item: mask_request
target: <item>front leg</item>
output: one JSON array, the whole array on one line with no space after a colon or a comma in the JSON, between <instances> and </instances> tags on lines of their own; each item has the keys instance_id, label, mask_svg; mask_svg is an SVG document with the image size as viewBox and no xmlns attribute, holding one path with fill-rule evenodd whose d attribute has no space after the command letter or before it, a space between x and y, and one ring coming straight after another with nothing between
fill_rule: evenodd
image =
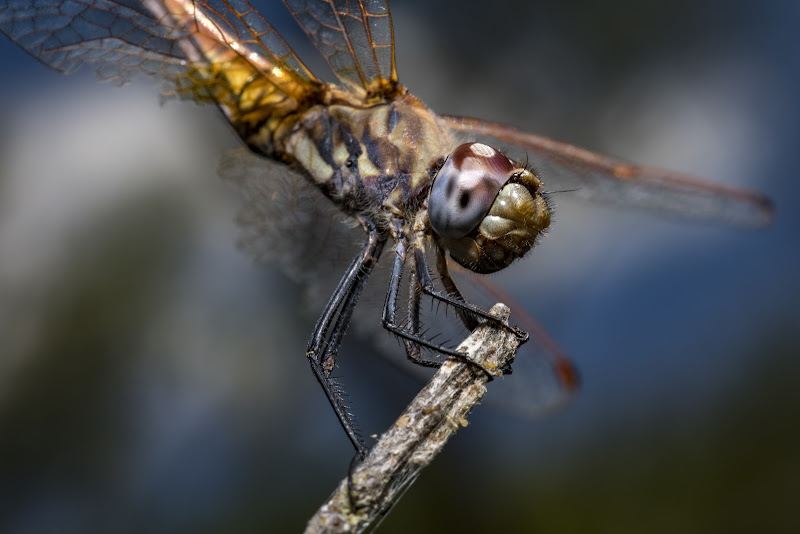
<instances>
[{"instance_id":1,"label":"front leg","mask_svg":"<svg viewBox=\"0 0 800 534\"><path fill-rule=\"evenodd\" d=\"M443 293L437 290L430 276L424 249L424 240L420 237L416 242L414 249L417 279L423 293L434 299L454 307L458 312L459 316L466 327L471 330L475 328L479 322L476 318L487 320L499 327L510 330L523 343L529 339L529 334L523 330L512 326L505 325L502 319L494 316L489 311L468 302L463 297L446 269L446 261L441 255L441 259L437 264L440 268L440 273L443 282L451 294ZM439 249L438 254L444 255Z\"/></svg>"},{"instance_id":2,"label":"front leg","mask_svg":"<svg viewBox=\"0 0 800 534\"><path fill-rule=\"evenodd\" d=\"M412 276L411 281L411 308L409 312L410 321L406 327L397 323L397 304L399 289L406 260L406 242L403 238L398 225L395 229L395 235L400 236L397 243L390 279L390 283L384 305L382 321L384 328L401 338L405 345L408 358L413 362L426 367L441 367L441 360L422 358L419 348L424 347L446 356L452 357L471 363L464 354L428 339L419 332L419 300L416 294L420 292L419 276ZM415 264L415 271L424 270L427 274L427 265L424 261L423 253L423 261ZM490 380L494 378L491 373L481 368L488 375ZM489 315L492 320L503 321L490 315Z\"/></svg>"}]
</instances>

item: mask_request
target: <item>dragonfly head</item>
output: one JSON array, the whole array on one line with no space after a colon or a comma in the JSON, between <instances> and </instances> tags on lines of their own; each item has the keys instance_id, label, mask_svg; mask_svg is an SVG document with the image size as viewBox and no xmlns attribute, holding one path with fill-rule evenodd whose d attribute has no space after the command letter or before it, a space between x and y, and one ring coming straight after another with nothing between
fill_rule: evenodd
<instances>
[{"instance_id":1,"label":"dragonfly head","mask_svg":"<svg viewBox=\"0 0 800 534\"><path fill-rule=\"evenodd\" d=\"M538 235L549 226L551 210L542 192L542 183L532 171L514 162L498 151L486 145L474 142L460 145L453 150L433 180L428 201L428 213L430 224L440 243L457 263L478 273L490 273L504 268L531 249Z\"/></svg>"}]
</instances>

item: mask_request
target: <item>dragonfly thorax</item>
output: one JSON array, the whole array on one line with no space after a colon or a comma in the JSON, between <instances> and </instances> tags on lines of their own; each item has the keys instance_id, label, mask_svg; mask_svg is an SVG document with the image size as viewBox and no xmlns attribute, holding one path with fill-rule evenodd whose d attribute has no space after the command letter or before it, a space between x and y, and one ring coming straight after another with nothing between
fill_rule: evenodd
<instances>
[{"instance_id":1,"label":"dragonfly thorax","mask_svg":"<svg viewBox=\"0 0 800 534\"><path fill-rule=\"evenodd\" d=\"M302 167L305 173L330 199L352 214L368 212L375 219L399 217L411 220L421 205L430 187L431 170L453 146L450 134L440 128L433 114L413 96L407 95L390 102L368 107L360 107L344 104L314 106L304 113L283 139L277 139L275 144L279 157Z\"/></svg>"}]
</instances>

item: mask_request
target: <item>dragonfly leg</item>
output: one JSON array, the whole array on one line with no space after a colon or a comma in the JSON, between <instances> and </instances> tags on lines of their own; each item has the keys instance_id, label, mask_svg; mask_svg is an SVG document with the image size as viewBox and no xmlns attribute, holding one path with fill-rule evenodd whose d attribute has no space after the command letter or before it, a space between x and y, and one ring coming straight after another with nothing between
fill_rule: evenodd
<instances>
[{"instance_id":1,"label":"dragonfly leg","mask_svg":"<svg viewBox=\"0 0 800 534\"><path fill-rule=\"evenodd\" d=\"M430 275L425 256L424 249L421 245L416 245L414 249L416 269L416 273L422 292L432 298L454 307L459 312L459 316L467 328L474 327L478 322L478 318L489 321L500 327L509 329L523 342L527 341L529 337L528 333L516 327L505 325L488 311L466 301L458 290L446 269L440 273L442 277L442 282L451 294L442 293L436 289Z\"/></svg>"},{"instance_id":2,"label":"dragonfly leg","mask_svg":"<svg viewBox=\"0 0 800 534\"><path fill-rule=\"evenodd\" d=\"M416 333L420 333L420 311L421 297L422 293L420 289L414 273L416 267L412 265L412 272L409 278L407 318L406 323L407 329ZM405 349L407 358L414 363L426 367L439 368L442 362L440 360L423 356L420 345L408 339L401 338Z\"/></svg>"},{"instance_id":3,"label":"dragonfly leg","mask_svg":"<svg viewBox=\"0 0 800 534\"><path fill-rule=\"evenodd\" d=\"M382 321L384 328L401 338L405 345L408 358L413 362L426 367L441 367L441 361L423 358L420 353L419 347L424 347L446 356L454 357L462 361L476 365L468 359L464 353L429 340L418 331L418 301L415 308L410 311L412 319L406 327L397 323L397 306L398 294L404 268L406 255L406 243L401 239L397 241L396 252L391 271L389 288L384 305ZM411 293L419 292L420 288L417 277L413 277ZM482 367L478 366L492 380L493 376ZM428 269L423 263L423 268ZM414 301L412 296L412 305Z\"/></svg>"},{"instance_id":4,"label":"dragonfly leg","mask_svg":"<svg viewBox=\"0 0 800 534\"><path fill-rule=\"evenodd\" d=\"M441 246L436 246L436 268L441 282L448 294L459 301L466 302L466 300L461 293L454 281L450 275L444 250ZM478 326L479 322L474 314L467 313L461 308L456 308L457 313L463 325L470 331L474 330Z\"/></svg>"},{"instance_id":5,"label":"dragonfly leg","mask_svg":"<svg viewBox=\"0 0 800 534\"><path fill-rule=\"evenodd\" d=\"M348 410L344 400L341 387L332 377L335 360L343 336L348 326L359 297L371 272L379 258L386 240L380 236L374 225L367 221L362 221L368 233L367 241L340 281L316 324L308 345L306 354L314 374L324 391L337 417L356 450L359 457L363 458L367 451L363 441L356 430L354 417Z\"/></svg>"}]
</instances>

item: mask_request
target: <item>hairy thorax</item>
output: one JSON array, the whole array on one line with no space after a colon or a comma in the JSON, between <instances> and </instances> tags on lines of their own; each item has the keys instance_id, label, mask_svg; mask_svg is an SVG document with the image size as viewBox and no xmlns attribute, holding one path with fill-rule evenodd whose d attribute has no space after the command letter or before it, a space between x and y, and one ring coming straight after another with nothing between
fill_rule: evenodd
<instances>
[{"instance_id":1,"label":"hairy thorax","mask_svg":"<svg viewBox=\"0 0 800 534\"><path fill-rule=\"evenodd\" d=\"M297 167L330 199L352 215L366 214L377 224L385 228L390 218L398 216L410 220L420 206L429 188L432 175L452 148L453 141L448 133L439 127L435 115L413 96L406 94L390 102L364 107L345 102L311 106L303 112L287 118L279 127L252 137L249 144L258 151Z\"/></svg>"}]
</instances>

